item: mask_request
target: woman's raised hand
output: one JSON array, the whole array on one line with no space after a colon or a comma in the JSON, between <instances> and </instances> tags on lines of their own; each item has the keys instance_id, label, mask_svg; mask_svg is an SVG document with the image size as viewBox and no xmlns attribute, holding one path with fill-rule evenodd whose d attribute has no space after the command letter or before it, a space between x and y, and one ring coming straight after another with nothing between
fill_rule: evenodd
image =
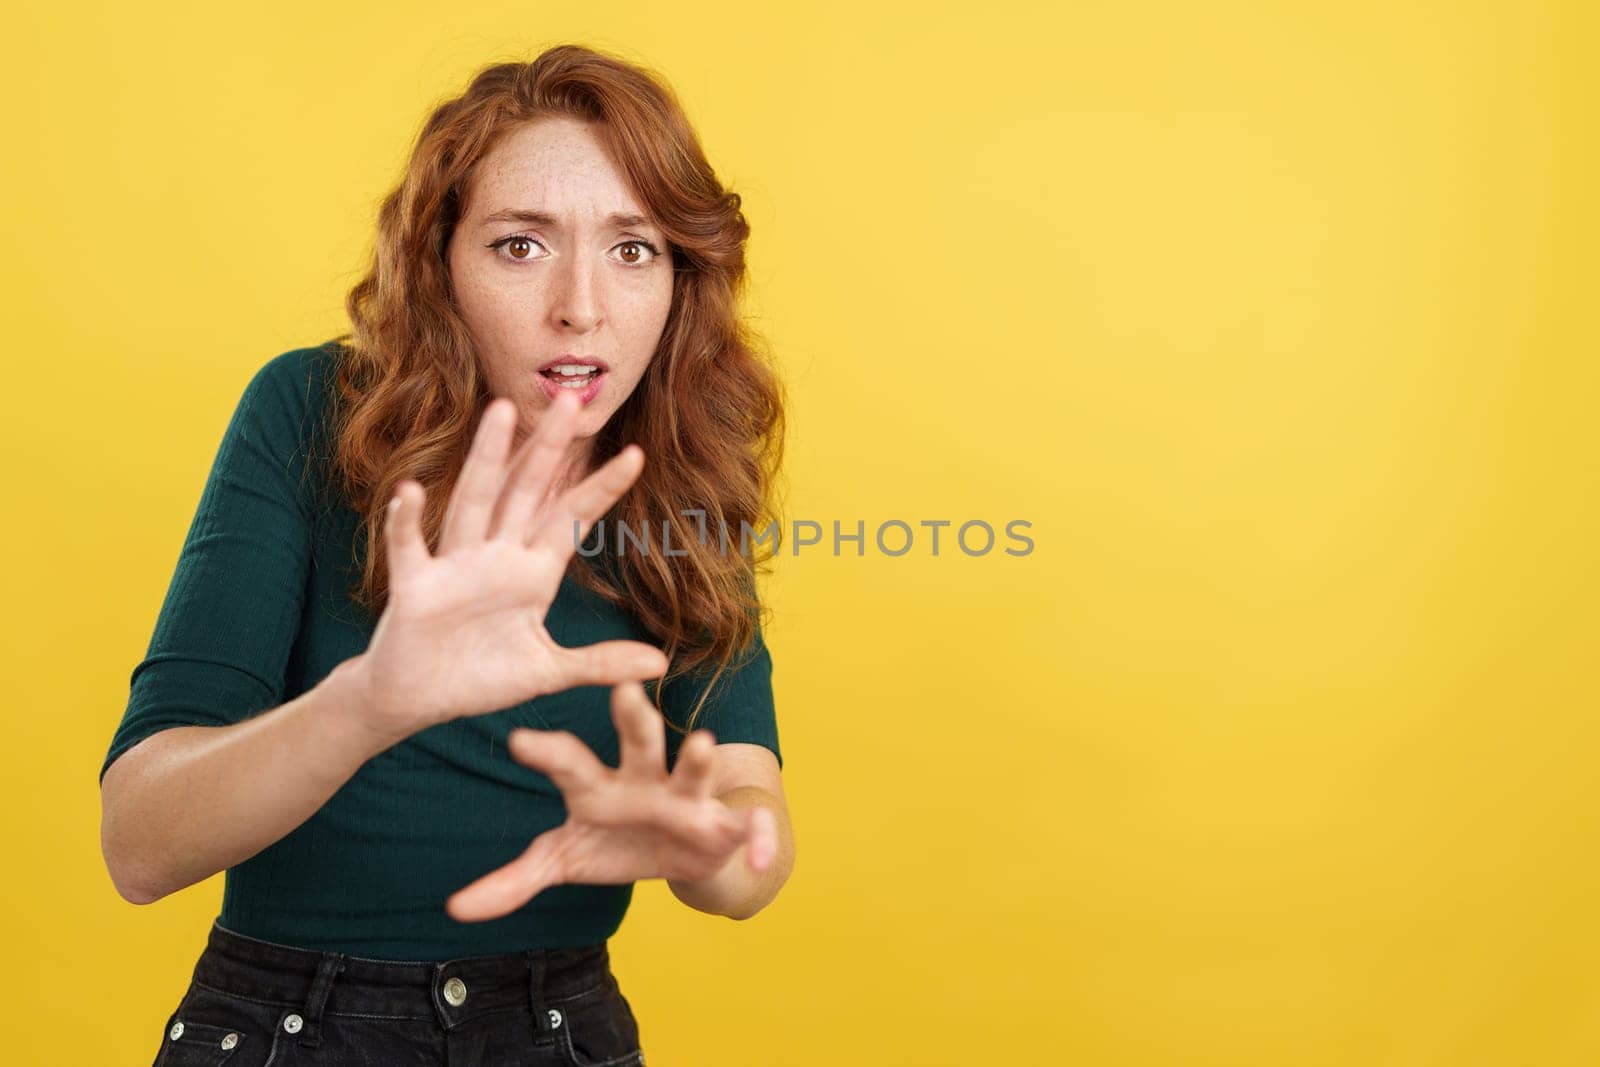
<instances>
[{"instance_id":1,"label":"woman's raised hand","mask_svg":"<svg viewBox=\"0 0 1600 1067\"><path fill-rule=\"evenodd\" d=\"M613 688L611 707L621 751L618 769L609 768L579 737L567 731L512 730L506 745L514 759L548 776L562 792L569 818L561 826L538 835L521 856L455 892L446 903L446 912L459 921L480 921L509 915L546 888L560 884L622 884L653 877L695 882L715 876L746 843L745 864L756 873L765 870L777 853L777 817L764 805L734 809L712 796L713 734L700 728L686 736L671 774L666 771L663 719L637 682Z\"/></svg>"},{"instance_id":2,"label":"woman's raised hand","mask_svg":"<svg viewBox=\"0 0 1600 1067\"><path fill-rule=\"evenodd\" d=\"M559 393L534 434L508 459L515 423L515 404L498 396L487 405L447 507L437 553L429 551L420 524L425 495L421 484L410 479L400 482L384 523L389 575L388 600L368 648L355 665L364 721L381 738L392 744L441 721L503 709L538 696L581 685L610 685L662 676L669 665L662 651L646 643L617 640L576 648L559 646L543 624L578 542L635 480L643 467L643 451L633 444L548 504L543 503L574 433L578 400Z\"/></svg>"}]
</instances>

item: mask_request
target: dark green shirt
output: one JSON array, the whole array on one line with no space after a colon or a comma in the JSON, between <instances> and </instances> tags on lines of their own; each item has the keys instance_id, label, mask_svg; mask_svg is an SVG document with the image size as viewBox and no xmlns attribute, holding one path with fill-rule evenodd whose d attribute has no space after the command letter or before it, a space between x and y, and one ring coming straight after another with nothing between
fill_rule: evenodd
<instances>
[{"instance_id":1,"label":"dark green shirt","mask_svg":"<svg viewBox=\"0 0 1600 1067\"><path fill-rule=\"evenodd\" d=\"M632 897L632 885L560 885L547 889L513 914L487 922L459 923L443 911L448 895L519 855L538 834L565 821L565 806L552 781L507 754L506 739L513 726L572 731L613 768L621 758L606 686L584 686L427 728L368 761L315 814L280 840L226 872L220 924L234 931L270 941L373 958L424 961L596 943L616 933ZM348 597L366 541L364 527L328 475L325 396L341 348L332 342L277 355L253 375L224 434L143 660L131 673L129 702L99 774L126 749L160 730L181 725L228 725L273 708L311 689L339 663L366 650L377 620ZM696 720L721 742L753 742L779 753L768 650L759 632L754 645L730 665ZM610 639L656 640L634 620L568 578L564 580L545 622L556 642L573 647ZM669 683L661 698L665 712L681 727L705 685L706 672ZM673 767L683 734L667 727L668 766Z\"/></svg>"}]
</instances>

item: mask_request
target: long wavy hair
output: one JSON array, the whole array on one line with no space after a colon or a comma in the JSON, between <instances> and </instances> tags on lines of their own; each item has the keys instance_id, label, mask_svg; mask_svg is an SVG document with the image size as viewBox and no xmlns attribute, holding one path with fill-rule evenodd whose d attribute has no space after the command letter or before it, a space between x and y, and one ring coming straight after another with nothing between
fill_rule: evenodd
<instances>
[{"instance_id":1,"label":"long wavy hair","mask_svg":"<svg viewBox=\"0 0 1600 1067\"><path fill-rule=\"evenodd\" d=\"M343 336L332 396L336 419L333 454L342 488L364 523L367 551L351 598L379 616L389 593L382 510L402 478L415 479L427 490L422 528L431 550L438 546L446 506L490 394L471 337L454 299L445 253L477 165L506 131L546 117L567 116L587 121L671 245L674 278L671 308L656 349L638 386L595 437L592 461L598 465L635 441L648 457L642 475L606 516L606 529L670 529L673 557L660 551L574 556L570 573L577 582L633 615L661 643L671 665L656 687L657 704L668 680L683 675L710 676L682 731L689 731L719 677L748 646L766 615L754 583L778 547L756 539L752 551L723 551L719 530L736 546L745 527L761 532L776 520L776 480L784 447L783 391L761 338L741 321L736 308L746 275L745 244L749 233L739 194L722 188L672 90L649 70L582 46L567 44L546 50L533 61L499 63L480 69L462 94L439 105L426 120L398 185L382 201L370 271L349 291L345 305L353 328Z\"/></svg>"}]
</instances>

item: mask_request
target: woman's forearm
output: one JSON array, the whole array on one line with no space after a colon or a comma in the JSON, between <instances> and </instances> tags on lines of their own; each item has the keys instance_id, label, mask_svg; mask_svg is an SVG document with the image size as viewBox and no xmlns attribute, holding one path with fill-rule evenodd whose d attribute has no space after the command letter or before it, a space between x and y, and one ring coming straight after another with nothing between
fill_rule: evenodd
<instances>
[{"instance_id":1,"label":"woman's forearm","mask_svg":"<svg viewBox=\"0 0 1600 1067\"><path fill-rule=\"evenodd\" d=\"M359 716L359 692L352 680L357 657L343 663L305 694L249 719L222 727L188 726L169 728L149 737L117 758L102 778L102 851L118 893L133 903L150 903L245 860L287 835L320 808L369 759L401 739L378 737Z\"/></svg>"}]
</instances>

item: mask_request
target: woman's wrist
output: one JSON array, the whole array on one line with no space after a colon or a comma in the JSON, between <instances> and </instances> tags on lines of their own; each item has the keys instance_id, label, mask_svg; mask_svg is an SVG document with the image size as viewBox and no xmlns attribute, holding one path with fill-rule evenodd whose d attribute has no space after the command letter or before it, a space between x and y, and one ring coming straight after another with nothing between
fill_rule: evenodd
<instances>
[{"instance_id":1,"label":"woman's wrist","mask_svg":"<svg viewBox=\"0 0 1600 1067\"><path fill-rule=\"evenodd\" d=\"M326 689L325 698L317 702L317 727L327 745L331 772L337 774L347 766L346 778L368 760L397 744L415 731L406 732L387 727L374 714L365 670L367 662L363 653L340 662L317 686Z\"/></svg>"}]
</instances>

